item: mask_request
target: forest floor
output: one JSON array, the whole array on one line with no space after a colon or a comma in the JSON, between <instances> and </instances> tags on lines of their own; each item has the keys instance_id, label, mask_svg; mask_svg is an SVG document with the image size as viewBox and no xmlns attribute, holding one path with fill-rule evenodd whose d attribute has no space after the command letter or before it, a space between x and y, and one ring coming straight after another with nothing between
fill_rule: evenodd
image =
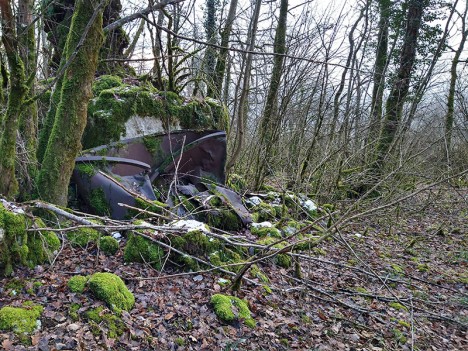
<instances>
[{"instance_id":1,"label":"forest floor","mask_svg":"<svg viewBox=\"0 0 468 351\"><path fill-rule=\"evenodd\" d=\"M30 345L23 345L13 333L0 332L0 350L309 350L467 350L468 298L467 284L468 280L468 189L439 190L433 189L403 202L398 207L357 219L331 240L324 242L310 255L310 259L301 262L303 276L300 281L294 278L294 270L277 267L272 263L265 262L259 266L268 277L272 293L268 294L262 286L244 283L238 296L247 299L257 326L251 329L242 324L227 325L217 318L209 301L214 293L231 293L219 283L220 274L212 272L186 273L169 269L161 273L143 264L123 264L122 249L113 257L98 254L95 247L83 249L65 245L53 265L18 270L15 277L0 279L0 305L19 305L27 299L44 306L40 329L29 338ZM84 316L86 310L103 304L86 292L82 294L69 293L67 280L75 274L91 274L99 271L113 272L123 278L137 300L130 313L123 312L121 317L125 325L123 335L114 339L108 338L105 323L93 329Z\"/></svg>"}]
</instances>

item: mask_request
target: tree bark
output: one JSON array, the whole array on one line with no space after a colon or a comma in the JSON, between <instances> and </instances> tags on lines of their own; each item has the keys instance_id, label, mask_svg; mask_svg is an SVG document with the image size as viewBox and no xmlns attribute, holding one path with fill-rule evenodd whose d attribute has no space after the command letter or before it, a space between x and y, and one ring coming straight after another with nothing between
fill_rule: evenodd
<instances>
[{"instance_id":1,"label":"tree bark","mask_svg":"<svg viewBox=\"0 0 468 351\"><path fill-rule=\"evenodd\" d=\"M5 50L10 71L9 92L8 96L7 109L2 121L3 131L0 142L0 193L8 198L12 198L18 193L18 183L16 178L15 169L16 143L19 126L20 116L27 89L25 78L24 66L18 51L18 40L16 33L10 0L0 0L2 40Z\"/></svg>"},{"instance_id":2,"label":"tree bark","mask_svg":"<svg viewBox=\"0 0 468 351\"><path fill-rule=\"evenodd\" d=\"M54 123L44 156L42 167L38 179L39 196L44 200L63 206L67 205L68 186L71 175L74 168L76 155L81 151L81 138L86 124L88 103L92 93L91 88L97 66L99 51L103 41L103 32L102 28L103 16L103 9L107 2L106 0L97 5L92 0L77 0L70 30L65 48L64 56L67 60L73 56L73 60L66 70L64 74L60 92L60 103L58 104Z\"/></svg>"},{"instance_id":3,"label":"tree bark","mask_svg":"<svg viewBox=\"0 0 468 351\"><path fill-rule=\"evenodd\" d=\"M402 113L405 100L409 90L413 67L416 55L416 51L418 40L419 30L421 26L423 12L427 4L427 0L409 0L408 5L405 35L400 60L400 64L397 76L394 81L388 98L386 104L386 114L383 123L377 146L376 159L374 169L381 170L383 166L383 160L388 153L395 138L399 127L401 123Z\"/></svg>"},{"instance_id":4,"label":"tree bark","mask_svg":"<svg viewBox=\"0 0 468 351\"><path fill-rule=\"evenodd\" d=\"M286 51L286 35L288 4L288 0L281 0L278 24L276 30L274 44L274 51L276 55L274 57L274 63L264 111L259 129L259 149L257 155L257 164L254 187L259 188L264 178L265 169L268 163L271 162L272 147L278 135L281 123L281 118L278 112L278 92L283 72L284 55Z\"/></svg>"}]
</instances>

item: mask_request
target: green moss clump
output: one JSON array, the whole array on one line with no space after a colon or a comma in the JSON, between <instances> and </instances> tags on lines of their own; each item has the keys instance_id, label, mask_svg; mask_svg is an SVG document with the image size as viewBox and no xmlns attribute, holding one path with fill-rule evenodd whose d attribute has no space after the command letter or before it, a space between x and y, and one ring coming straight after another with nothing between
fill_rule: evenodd
<instances>
[{"instance_id":1,"label":"green moss clump","mask_svg":"<svg viewBox=\"0 0 468 351\"><path fill-rule=\"evenodd\" d=\"M282 237L281 233L277 228L273 227L252 227L251 229L251 233L256 236L260 238L269 237L280 238Z\"/></svg>"},{"instance_id":2,"label":"green moss clump","mask_svg":"<svg viewBox=\"0 0 468 351\"><path fill-rule=\"evenodd\" d=\"M276 260L276 263L280 266L284 268L288 268L291 267L292 263L292 259L289 255L285 254L277 254L279 255L275 256Z\"/></svg>"},{"instance_id":3,"label":"green moss clump","mask_svg":"<svg viewBox=\"0 0 468 351\"><path fill-rule=\"evenodd\" d=\"M61 244L60 240L56 234L51 231L44 230L37 232L33 232L28 235L28 258L29 266L33 266L47 262L51 262L54 256L54 253L60 248ZM46 226L40 218L35 218L35 227L40 228L45 228Z\"/></svg>"},{"instance_id":4,"label":"green moss clump","mask_svg":"<svg viewBox=\"0 0 468 351\"><path fill-rule=\"evenodd\" d=\"M20 334L31 333L39 327L37 322L41 315L43 311L43 306L35 305L30 302L26 302L23 304L24 308L17 307L13 307L7 306L0 309L0 330L11 331L15 332L16 334Z\"/></svg>"},{"instance_id":5,"label":"green moss clump","mask_svg":"<svg viewBox=\"0 0 468 351\"><path fill-rule=\"evenodd\" d=\"M78 275L76 275L69 279L67 285L72 293L83 293L84 290L88 280L88 278L84 276Z\"/></svg>"},{"instance_id":6,"label":"green moss clump","mask_svg":"<svg viewBox=\"0 0 468 351\"><path fill-rule=\"evenodd\" d=\"M191 255L197 256L209 254L219 249L220 245L219 241L213 238L207 236L206 234L199 230L194 230L186 233L186 234L178 236L171 238L171 242L174 247Z\"/></svg>"},{"instance_id":7,"label":"green moss clump","mask_svg":"<svg viewBox=\"0 0 468 351\"><path fill-rule=\"evenodd\" d=\"M163 210L168 208L168 205L164 203L154 200L154 201L139 199L141 198L136 198L135 202L135 206L138 208L154 213L159 214L161 214L165 211ZM141 219L145 219L154 217L151 214L145 213L135 210L129 210L129 213L130 217L137 217Z\"/></svg>"},{"instance_id":8,"label":"green moss clump","mask_svg":"<svg viewBox=\"0 0 468 351\"><path fill-rule=\"evenodd\" d=\"M79 315L78 311L81 307L81 305L76 303L72 303L70 306L69 311L69 313L68 313L70 317L73 321L78 321L79 319Z\"/></svg>"},{"instance_id":9,"label":"green moss clump","mask_svg":"<svg viewBox=\"0 0 468 351\"><path fill-rule=\"evenodd\" d=\"M257 214L256 222L271 221L276 219L276 217L281 215L281 209L278 214L277 211L273 206L268 204L264 202L262 202L252 208L252 211Z\"/></svg>"},{"instance_id":10,"label":"green moss clump","mask_svg":"<svg viewBox=\"0 0 468 351\"><path fill-rule=\"evenodd\" d=\"M97 78L93 84L92 91L94 96L97 96L104 90L122 86L123 83L121 78L119 76L109 75L103 75L98 78L98 80Z\"/></svg>"},{"instance_id":11,"label":"green moss clump","mask_svg":"<svg viewBox=\"0 0 468 351\"><path fill-rule=\"evenodd\" d=\"M220 266L237 263L241 263L244 262L240 254L231 250L227 248L222 249L214 252L209 255L209 261L214 265L219 267ZM240 264L229 266L224 267L224 269L237 273L241 269L242 265Z\"/></svg>"},{"instance_id":12,"label":"green moss clump","mask_svg":"<svg viewBox=\"0 0 468 351\"><path fill-rule=\"evenodd\" d=\"M21 264L26 265L29 250L27 245L26 218L23 214L18 214L8 211L0 202L0 275L4 275L7 276L12 274L14 264Z\"/></svg>"},{"instance_id":13,"label":"green moss clump","mask_svg":"<svg viewBox=\"0 0 468 351\"><path fill-rule=\"evenodd\" d=\"M71 231L67 233L67 237L71 244L75 246L85 247L89 244L98 242L100 235L100 233L96 230L91 228L87 228L86 227Z\"/></svg>"},{"instance_id":14,"label":"green moss clump","mask_svg":"<svg viewBox=\"0 0 468 351\"><path fill-rule=\"evenodd\" d=\"M124 258L125 262L135 262L146 263L150 264L154 268L160 271L163 262L164 252L160 246L145 238L139 235L129 234L127 243L124 250Z\"/></svg>"},{"instance_id":15,"label":"green moss clump","mask_svg":"<svg viewBox=\"0 0 468 351\"><path fill-rule=\"evenodd\" d=\"M224 295L220 294L216 294L211 297L210 303L213 305L216 315L222 320L229 323L236 321L243 321L245 325L251 328L254 328L256 324L254 319L252 318L251 313L248 307L247 301L241 299L233 296Z\"/></svg>"},{"instance_id":16,"label":"green moss clump","mask_svg":"<svg viewBox=\"0 0 468 351\"><path fill-rule=\"evenodd\" d=\"M100 239L99 243L99 247L101 251L108 255L113 255L118 251L119 247L119 243L114 237L110 236L104 236Z\"/></svg>"},{"instance_id":17,"label":"green moss clump","mask_svg":"<svg viewBox=\"0 0 468 351\"><path fill-rule=\"evenodd\" d=\"M89 203L95 214L102 216L109 216L111 212L110 209L109 204L105 196L104 190L100 188L97 188L90 191Z\"/></svg>"},{"instance_id":18,"label":"green moss clump","mask_svg":"<svg viewBox=\"0 0 468 351\"><path fill-rule=\"evenodd\" d=\"M397 310L401 310L408 311L408 308L400 303L396 302L391 302L390 301L389 306Z\"/></svg>"},{"instance_id":19,"label":"green moss clump","mask_svg":"<svg viewBox=\"0 0 468 351\"><path fill-rule=\"evenodd\" d=\"M229 231L239 231L242 227L242 223L240 219L233 210L227 209L215 209L217 210L212 210L207 213L206 217L207 224L213 227L224 230Z\"/></svg>"},{"instance_id":20,"label":"green moss clump","mask_svg":"<svg viewBox=\"0 0 468 351\"><path fill-rule=\"evenodd\" d=\"M262 272L258 266L254 264L255 265L252 265L250 269L250 273L253 277L257 278L264 283L269 283L269 278Z\"/></svg>"},{"instance_id":21,"label":"green moss clump","mask_svg":"<svg viewBox=\"0 0 468 351\"><path fill-rule=\"evenodd\" d=\"M111 313L103 307L99 305L99 307L89 310L85 314L86 318L90 321L94 322L98 325L104 325L108 331L107 335L109 338L114 339L122 335L125 331L126 327L124 322L117 316Z\"/></svg>"},{"instance_id":22,"label":"green moss clump","mask_svg":"<svg viewBox=\"0 0 468 351\"><path fill-rule=\"evenodd\" d=\"M75 170L77 170L80 174L84 175L89 178L93 177L96 173L97 172L94 166L90 163L80 163L75 165Z\"/></svg>"},{"instance_id":23,"label":"green moss clump","mask_svg":"<svg viewBox=\"0 0 468 351\"><path fill-rule=\"evenodd\" d=\"M89 279L89 287L95 296L108 304L111 309L118 312L122 310L126 310L129 311L133 306L135 302L135 299L132 293L128 289L122 279L116 275L111 273L94 273Z\"/></svg>"}]
</instances>

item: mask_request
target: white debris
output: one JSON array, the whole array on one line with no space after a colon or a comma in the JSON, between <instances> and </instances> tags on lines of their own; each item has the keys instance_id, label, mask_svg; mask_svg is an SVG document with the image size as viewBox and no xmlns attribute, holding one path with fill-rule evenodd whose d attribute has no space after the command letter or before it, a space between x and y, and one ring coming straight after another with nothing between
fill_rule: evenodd
<instances>
[{"instance_id":1,"label":"white debris","mask_svg":"<svg viewBox=\"0 0 468 351\"><path fill-rule=\"evenodd\" d=\"M187 232L194 231L198 231L198 230L206 233L209 232L209 231L205 223L197 221L198 220L177 220L170 223L169 224L170 228L183 229L187 230Z\"/></svg>"},{"instance_id":2,"label":"white debris","mask_svg":"<svg viewBox=\"0 0 468 351\"><path fill-rule=\"evenodd\" d=\"M0 244L3 240L5 235L4 234L4 229L2 228L0 228Z\"/></svg>"},{"instance_id":3,"label":"white debris","mask_svg":"<svg viewBox=\"0 0 468 351\"><path fill-rule=\"evenodd\" d=\"M226 284L230 282L229 280L223 278L219 278L217 282L219 283L217 284Z\"/></svg>"},{"instance_id":4,"label":"white debris","mask_svg":"<svg viewBox=\"0 0 468 351\"><path fill-rule=\"evenodd\" d=\"M193 277L193 280L199 282L197 281L201 281L203 280L203 276L201 275L195 275L197 276Z\"/></svg>"},{"instance_id":5,"label":"white debris","mask_svg":"<svg viewBox=\"0 0 468 351\"><path fill-rule=\"evenodd\" d=\"M272 228L273 226L274 225L270 222L266 221L264 222L256 223L252 223L251 226L255 228Z\"/></svg>"},{"instance_id":6,"label":"white debris","mask_svg":"<svg viewBox=\"0 0 468 351\"><path fill-rule=\"evenodd\" d=\"M248 198L245 200L247 204L253 205L254 206L258 205L263 202L262 201L258 196L255 196Z\"/></svg>"},{"instance_id":7,"label":"white debris","mask_svg":"<svg viewBox=\"0 0 468 351\"><path fill-rule=\"evenodd\" d=\"M302 207L308 211L315 211L317 208L317 206L312 200L308 199L306 200L301 200L301 207Z\"/></svg>"},{"instance_id":8,"label":"white debris","mask_svg":"<svg viewBox=\"0 0 468 351\"><path fill-rule=\"evenodd\" d=\"M359 238L363 237L361 236L363 235L359 233L355 233L354 235Z\"/></svg>"},{"instance_id":9,"label":"white debris","mask_svg":"<svg viewBox=\"0 0 468 351\"><path fill-rule=\"evenodd\" d=\"M120 241L122 237L122 235L118 232L113 232L112 231L111 236L118 241Z\"/></svg>"}]
</instances>

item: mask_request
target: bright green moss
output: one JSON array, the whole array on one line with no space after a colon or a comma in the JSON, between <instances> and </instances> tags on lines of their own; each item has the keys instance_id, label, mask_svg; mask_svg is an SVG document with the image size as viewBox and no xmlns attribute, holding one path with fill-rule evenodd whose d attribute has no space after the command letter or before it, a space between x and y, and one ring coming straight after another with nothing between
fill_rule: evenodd
<instances>
[{"instance_id":1,"label":"bright green moss","mask_svg":"<svg viewBox=\"0 0 468 351\"><path fill-rule=\"evenodd\" d=\"M76 275L69 279L67 285L72 293L83 293L84 290L86 286L88 279L87 277L79 275Z\"/></svg>"},{"instance_id":2,"label":"bright green moss","mask_svg":"<svg viewBox=\"0 0 468 351\"><path fill-rule=\"evenodd\" d=\"M125 262L134 262L147 263L151 265L154 269L160 270L163 260L164 255L164 251L158 245L147 239L141 236L133 234L129 234L127 243L124 250L124 258Z\"/></svg>"},{"instance_id":3,"label":"bright green moss","mask_svg":"<svg viewBox=\"0 0 468 351\"><path fill-rule=\"evenodd\" d=\"M269 237L277 238L281 238L282 237L281 233L277 228L273 227L252 227L251 229L251 233L256 236L260 238Z\"/></svg>"},{"instance_id":4,"label":"bright green moss","mask_svg":"<svg viewBox=\"0 0 468 351\"><path fill-rule=\"evenodd\" d=\"M269 283L269 278L262 272L258 266L254 264L255 265L252 265L250 269L250 273L253 277L258 278L261 282L265 283Z\"/></svg>"},{"instance_id":5,"label":"bright green moss","mask_svg":"<svg viewBox=\"0 0 468 351\"><path fill-rule=\"evenodd\" d=\"M76 170L83 175L84 175L90 178L91 177L95 175L97 171L96 170L94 166L90 163L80 163L75 165L75 170Z\"/></svg>"},{"instance_id":6,"label":"bright green moss","mask_svg":"<svg viewBox=\"0 0 468 351\"><path fill-rule=\"evenodd\" d=\"M213 252L209 256L210 263L218 267L231 264L241 263L244 261L241 256L241 255L227 248L222 248L221 250ZM224 269L237 273L241 269L242 265L240 264L229 266L224 267Z\"/></svg>"},{"instance_id":7,"label":"bright green moss","mask_svg":"<svg viewBox=\"0 0 468 351\"><path fill-rule=\"evenodd\" d=\"M89 244L98 242L100 235L98 231L92 228L88 228L84 227L71 231L67 233L67 237L71 244L75 246L85 247Z\"/></svg>"},{"instance_id":8,"label":"bright green moss","mask_svg":"<svg viewBox=\"0 0 468 351\"><path fill-rule=\"evenodd\" d=\"M26 265L29 250L27 245L28 237L26 230L26 217L22 214L18 214L8 211L0 202L0 275L4 275L7 276L12 274L14 264L21 264Z\"/></svg>"},{"instance_id":9,"label":"bright green moss","mask_svg":"<svg viewBox=\"0 0 468 351\"><path fill-rule=\"evenodd\" d=\"M60 240L56 234L51 231L44 230L42 231L29 233L28 238L28 262L30 267L47 262L51 262L54 256L54 253L60 248L61 244ZM35 226L38 228L44 228L46 227L44 223L40 218L35 218Z\"/></svg>"},{"instance_id":10,"label":"bright green moss","mask_svg":"<svg viewBox=\"0 0 468 351\"><path fill-rule=\"evenodd\" d=\"M111 273L94 273L89 279L89 288L97 298L107 303L110 308L115 311L125 310L129 311L133 306L135 302L135 299L133 295L128 289L122 279L116 275Z\"/></svg>"},{"instance_id":11,"label":"bright green moss","mask_svg":"<svg viewBox=\"0 0 468 351\"><path fill-rule=\"evenodd\" d=\"M240 175L233 173L231 173L228 177L227 181L226 183L228 187L235 191L239 193L243 192L246 188L246 184L245 179L240 176Z\"/></svg>"},{"instance_id":12,"label":"bright green moss","mask_svg":"<svg viewBox=\"0 0 468 351\"><path fill-rule=\"evenodd\" d=\"M42 314L43 308L42 306L32 304L31 302L27 302L23 304L24 308L14 307L7 306L0 309L0 330L11 331L15 332L17 334L31 333L38 328L38 320Z\"/></svg>"},{"instance_id":13,"label":"bright green moss","mask_svg":"<svg viewBox=\"0 0 468 351\"><path fill-rule=\"evenodd\" d=\"M264 202L261 202L261 203L257 205L252 208L252 211L258 214L256 220L256 222L270 221L276 219L276 217L281 215L281 210L278 214L274 207Z\"/></svg>"},{"instance_id":14,"label":"bright green moss","mask_svg":"<svg viewBox=\"0 0 468 351\"><path fill-rule=\"evenodd\" d=\"M124 322L117 316L107 311L101 306L93 309L88 310L85 314L86 318L90 321L94 322L98 325L104 325L108 331L107 336L112 339L114 339L122 335L125 331L126 327Z\"/></svg>"},{"instance_id":15,"label":"bright green moss","mask_svg":"<svg viewBox=\"0 0 468 351\"><path fill-rule=\"evenodd\" d=\"M400 303L396 302L389 302L389 306L397 310L409 311L408 310L408 308Z\"/></svg>"},{"instance_id":16,"label":"bright green moss","mask_svg":"<svg viewBox=\"0 0 468 351\"><path fill-rule=\"evenodd\" d=\"M72 303L70 306L68 314L69 314L70 318L74 321L78 321L79 319L79 315L78 311L81 307L81 305L76 303Z\"/></svg>"},{"instance_id":17,"label":"bright green moss","mask_svg":"<svg viewBox=\"0 0 468 351\"><path fill-rule=\"evenodd\" d=\"M90 205L96 214L102 216L106 216L110 215L110 211L109 204L105 196L104 190L100 188L96 188L91 191L89 201Z\"/></svg>"},{"instance_id":18,"label":"bright green moss","mask_svg":"<svg viewBox=\"0 0 468 351\"><path fill-rule=\"evenodd\" d=\"M251 328L254 328L256 324L254 319L251 317L251 313L248 307L247 301L241 299L233 296L224 295L220 294L216 294L211 297L210 303L213 305L216 315L222 320L229 323L236 321L243 321L245 325Z\"/></svg>"},{"instance_id":19,"label":"bright green moss","mask_svg":"<svg viewBox=\"0 0 468 351\"><path fill-rule=\"evenodd\" d=\"M240 219L233 210L227 209L215 209L217 210L212 210L208 212L206 216L206 220L208 225L216 228L228 231L236 231L242 229L242 223Z\"/></svg>"},{"instance_id":20,"label":"bright green moss","mask_svg":"<svg viewBox=\"0 0 468 351\"><path fill-rule=\"evenodd\" d=\"M118 251L119 247L119 243L116 239L111 236L104 236L100 239L99 243L99 247L101 251L108 255L113 255Z\"/></svg>"},{"instance_id":21,"label":"bright green moss","mask_svg":"<svg viewBox=\"0 0 468 351\"><path fill-rule=\"evenodd\" d=\"M277 254L279 255L275 256L276 260L276 263L280 266L284 268L288 268L291 267L292 263L292 259L289 255L285 254Z\"/></svg>"},{"instance_id":22,"label":"bright green moss","mask_svg":"<svg viewBox=\"0 0 468 351\"><path fill-rule=\"evenodd\" d=\"M118 76L110 75L103 75L98 78L97 78L93 84L92 91L94 96L99 96L100 93L104 90L122 86L122 80L123 79Z\"/></svg>"},{"instance_id":23,"label":"bright green moss","mask_svg":"<svg viewBox=\"0 0 468 351\"><path fill-rule=\"evenodd\" d=\"M197 230L193 230L179 236L171 238L171 242L173 246L177 249L181 250L191 255L202 255L209 254L219 249L220 245L219 241L213 238L209 237L201 231Z\"/></svg>"}]
</instances>

